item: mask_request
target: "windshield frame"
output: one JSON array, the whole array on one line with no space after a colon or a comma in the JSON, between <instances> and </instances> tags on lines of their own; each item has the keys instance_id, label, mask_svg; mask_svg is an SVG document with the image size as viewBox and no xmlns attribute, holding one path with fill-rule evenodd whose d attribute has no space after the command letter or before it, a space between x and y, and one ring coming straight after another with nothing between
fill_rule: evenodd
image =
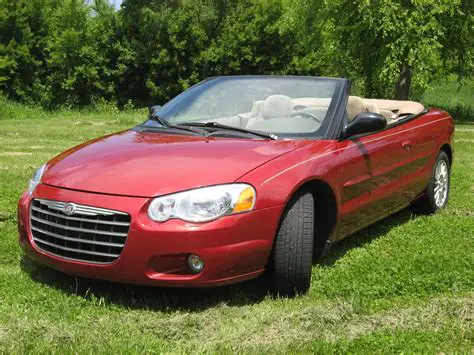
<instances>
[{"instance_id":1,"label":"windshield frame","mask_svg":"<svg viewBox=\"0 0 474 355\"><path fill-rule=\"evenodd\" d=\"M220 76L208 78L198 83L176 96L165 104L156 114L167 122L166 115L178 105L197 94L202 90L202 86L210 82L215 81L246 79L264 79L268 78L273 79L291 80L292 79L316 81L326 81L334 84L334 92L324 120L322 124L317 130L312 132L296 133L268 132L276 135L280 139L334 139L335 133L340 126L340 118L344 116L345 109L343 105L347 100L350 83L349 79L306 76L263 75L238 75L234 76ZM142 129L146 122L139 126Z\"/></svg>"}]
</instances>

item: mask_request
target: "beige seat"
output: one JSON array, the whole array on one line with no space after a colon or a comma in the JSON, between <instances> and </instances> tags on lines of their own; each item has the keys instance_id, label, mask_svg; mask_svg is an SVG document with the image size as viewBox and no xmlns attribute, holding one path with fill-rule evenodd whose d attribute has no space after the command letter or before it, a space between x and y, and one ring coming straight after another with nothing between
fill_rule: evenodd
<instances>
[{"instance_id":1,"label":"beige seat","mask_svg":"<svg viewBox=\"0 0 474 355\"><path fill-rule=\"evenodd\" d=\"M348 102L347 107L348 119L350 123L360 112L372 112L381 114L386 118L389 124L409 115L415 115L420 113L424 110L424 106L417 102L409 101L391 100L369 99L362 98L355 96L350 96Z\"/></svg>"},{"instance_id":2,"label":"beige seat","mask_svg":"<svg viewBox=\"0 0 474 355\"><path fill-rule=\"evenodd\" d=\"M331 98L316 98L306 97L302 97L300 98L296 98L292 99L295 105L303 106L308 107L315 107L328 108L331 102Z\"/></svg>"},{"instance_id":3,"label":"beige seat","mask_svg":"<svg viewBox=\"0 0 474 355\"><path fill-rule=\"evenodd\" d=\"M348 121L351 122L356 116L362 112L364 112L364 102L361 97L355 96L349 96L347 107Z\"/></svg>"},{"instance_id":4,"label":"beige seat","mask_svg":"<svg viewBox=\"0 0 474 355\"><path fill-rule=\"evenodd\" d=\"M389 122L394 118L394 114L391 110L383 109L379 109L379 113L384 116L387 120Z\"/></svg>"},{"instance_id":5,"label":"beige seat","mask_svg":"<svg viewBox=\"0 0 474 355\"><path fill-rule=\"evenodd\" d=\"M406 115L409 115L421 113L424 109L423 105L417 102L407 101L402 101L403 104L400 106L397 113L398 117Z\"/></svg>"},{"instance_id":6,"label":"beige seat","mask_svg":"<svg viewBox=\"0 0 474 355\"><path fill-rule=\"evenodd\" d=\"M364 112L371 112L375 113L380 114L380 112L377 106L378 105L376 105L372 103L368 103L364 101Z\"/></svg>"},{"instance_id":7,"label":"beige seat","mask_svg":"<svg viewBox=\"0 0 474 355\"><path fill-rule=\"evenodd\" d=\"M267 98L263 104L262 111L262 115L263 119L270 119L275 118L288 117L292 115L294 111L293 106L294 108L294 103L290 97L283 95L272 95Z\"/></svg>"},{"instance_id":8,"label":"beige seat","mask_svg":"<svg viewBox=\"0 0 474 355\"><path fill-rule=\"evenodd\" d=\"M266 100L259 100L254 102L252 109L247 118L243 123L242 127L252 127L256 125L259 121L278 118L291 116L293 114L294 110L293 111L294 103L289 96L281 95L271 95L266 98Z\"/></svg>"},{"instance_id":9,"label":"beige seat","mask_svg":"<svg viewBox=\"0 0 474 355\"><path fill-rule=\"evenodd\" d=\"M263 104L264 104L264 100L258 100L256 101L255 101L252 107L251 111L249 115L250 118L261 116L262 112Z\"/></svg>"},{"instance_id":10,"label":"beige seat","mask_svg":"<svg viewBox=\"0 0 474 355\"><path fill-rule=\"evenodd\" d=\"M306 106L306 110L317 110L314 114L323 118L332 99L326 98L315 98L305 97L292 99L284 95L273 95L264 100L260 100L255 102L249 115L248 125L253 124L256 120L286 117L291 116L295 111L295 106ZM421 113L424 109L423 105L417 102L408 101L372 99L367 99L356 96L349 96L347 106L348 122L352 121L357 115L363 112L372 112L380 114L387 119L388 125L404 117Z\"/></svg>"},{"instance_id":11,"label":"beige seat","mask_svg":"<svg viewBox=\"0 0 474 355\"><path fill-rule=\"evenodd\" d=\"M381 114L386 115L390 114L390 118L396 119L402 116L411 115L415 115L420 113L424 110L424 106L417 102L410 101L392 100L370 99L363 99L367 103L372 103L376 105L379 109Z\"/></svg>"}]
</instances>

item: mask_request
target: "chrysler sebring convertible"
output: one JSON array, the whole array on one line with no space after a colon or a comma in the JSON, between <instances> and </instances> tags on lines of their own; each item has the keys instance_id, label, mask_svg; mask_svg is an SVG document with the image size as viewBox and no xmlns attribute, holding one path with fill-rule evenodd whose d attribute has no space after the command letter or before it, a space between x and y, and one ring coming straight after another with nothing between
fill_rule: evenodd
<instances>
[{"instance_id":1,"label":"chrysler sebring convertible","mask_svg":"<svg viewBox=\"0 0 474 355\"><path fill-rule=\"evenodd\" d=\"M448 113L435 109L429 109L416 102L361 98L350 94L350 81L346 79L280 76L231 76L209 78L177 96L162 107L152 107L148 119L136 127L90 141L68 150L38 168L19 201L18 212L19 243L28 257L66 273L117 282L176 287L198 287L224 285L255 278L267 271L274 291L282 295L306 292L310 286L312 262L322 255L331 244L360 229L410 205L425 213L433 213L445 207L449 196L451 166L453 159L452 139L454 128L453 120Z\"/></svg>"}]
</instances>

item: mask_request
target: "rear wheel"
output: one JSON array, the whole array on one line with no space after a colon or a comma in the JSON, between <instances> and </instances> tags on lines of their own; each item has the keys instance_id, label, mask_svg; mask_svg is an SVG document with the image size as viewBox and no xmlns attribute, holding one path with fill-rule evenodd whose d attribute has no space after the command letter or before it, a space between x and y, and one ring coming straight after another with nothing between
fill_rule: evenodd
<instances>
[{"instance_id":1,"label":"rear wheel","mask_svg":"<svg viewBox=\"0 0 474 355\"><path fill-rule=\"evenodd\" d=\"M306 293L310 285L313 253L314 219L314 204L313 195L309 192L303 191L296 194L290 201L284 212L277 235L273 251L272 266L272 280L274 293L284 296L291 296L297 293Z\"/></svg>"},{"instance_id":2,"label":"rear wheel","mask_svg":"<svg viewBox=\"0 0 474 355\"><path fill-rule=\"evenodd\" d=\"M448 203L450 187L450 162L447 154L442 150L438 155L433 171L431 179L427 187L426 192L422 199L415 204L416 210L422 213L428 214L432 214L445 207Z\"/></svg>"}]
</instances>

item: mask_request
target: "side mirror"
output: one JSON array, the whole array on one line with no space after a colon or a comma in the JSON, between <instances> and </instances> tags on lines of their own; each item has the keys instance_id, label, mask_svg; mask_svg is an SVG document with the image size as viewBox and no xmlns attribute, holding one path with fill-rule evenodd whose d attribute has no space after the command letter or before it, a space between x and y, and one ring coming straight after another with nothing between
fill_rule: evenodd
<instances>
[{"instance_id":1,"label":"side mirror","mask_svg":"<svg viewBox=\"0 0 474 355\"><path fill-rule=\"evenodd\" d=\"M149 108L149 115L152 116L156 114L160 109L161 111L162 106L160 105L155 105L150 107Z\"/></svg>"},{"instance_id":2,"label":"side mirror","mask_svg":"<svg viewBox=\"0 0 474 355\"><path fill-rule=\"evenodd\" d=\"M373 132L381 130L385 128L387 124L387 121L385 117L379 114L370 112L362 112L355 117L350 123L348 123L344 130L344 138L360 134Z\"/></svg>"}]
</instances>

